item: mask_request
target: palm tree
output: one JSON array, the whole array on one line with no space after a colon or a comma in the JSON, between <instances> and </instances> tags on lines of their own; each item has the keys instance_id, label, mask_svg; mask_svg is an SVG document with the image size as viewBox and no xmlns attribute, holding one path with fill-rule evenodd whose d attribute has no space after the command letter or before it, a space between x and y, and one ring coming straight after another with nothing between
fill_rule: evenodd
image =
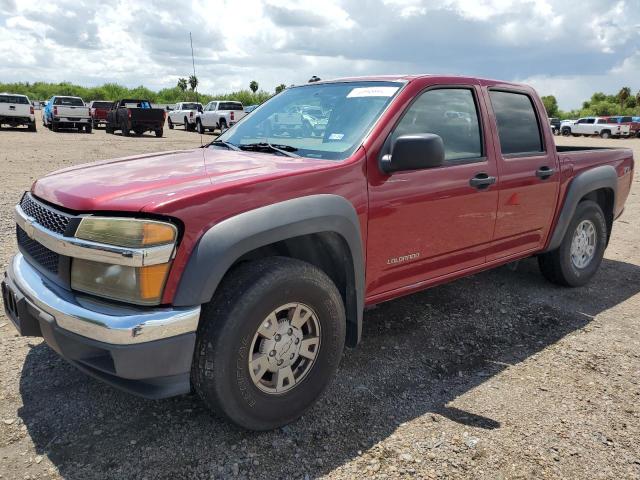
<instances>
[{"instance_id":1,"label":"palm tree","mask_svg":"<svg viewBox=\"0 0 640 480\"><path fill-rule=\"evenodd\" d=\"M252 80L249 85L250 90L254 93L256 93L259 87L258 81Z\"/></svg>"},{"instance_id":2,"label":"palm tree","mask_svg":"<svg viewBox=\"0 0 640 480\"><path fill-rule=\"evenodd\" d=\"M194 91L199 83L197 77L194 75L190 75L188 81L189 85L192 91Z\"/></svg>"},{"instance_id":3,"label":"palm tree","mask_svg":"<svg viewBox=\"0 0 640 480\"><path fill-rule=\"evenodd\" d=\"M179 78L177 83L177 87L183 92L186 91L188 85L187 83L187 79L183 78Z\"/></svg>"},{"instance_id":4,"label":"palm tree","mask_svg":"<svg viewBox=\"0 0 640 480\"><path fill-rule=\"evenodd\" d=\"M281 92L285 89L286 89L286 85L285 84L281 84L275 87L275 93L277 94ZM640 95L640 92L639 93Z\"/></svg>"},{"instance_id":5,"label":"palm tree","mask_svg":"<svg viewBox=\"0 0 640 480\"><path fill-rule=\"evenodd\" d=\"M624 107L624 104L631 94L631 89L628 87L623 87L619 92L617 95L620 105L621 111Z\"/></svg>"}]
</instances>

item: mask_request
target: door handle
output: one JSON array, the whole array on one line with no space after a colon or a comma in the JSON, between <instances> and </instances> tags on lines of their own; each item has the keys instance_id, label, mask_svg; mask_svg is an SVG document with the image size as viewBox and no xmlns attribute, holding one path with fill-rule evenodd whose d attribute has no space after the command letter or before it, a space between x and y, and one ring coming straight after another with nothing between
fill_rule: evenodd
<instances>
[{"instance_id":1,"label":"door handle","mask_svg":"<svg viewBox=\"0 0 640 480\"><path fill-rule=\"evenodd\" d=\"M554 169L547 166L542 166L535 172L536 176L543 180L548 178L552 176L555 172L555 170Z\"/></svg>"},{"instance_id":2,"label":"door handle","mask_svg":"<svg viewBox=\"0 0 640 480\"><path fill-rule=\"evenodd\" d=\"M496 182L496 177L487 175L489 174L482 172L477 174L472 178L470 179L469 184L473 187L482 190L487 188Z\"/></svg>"}]
</instances>

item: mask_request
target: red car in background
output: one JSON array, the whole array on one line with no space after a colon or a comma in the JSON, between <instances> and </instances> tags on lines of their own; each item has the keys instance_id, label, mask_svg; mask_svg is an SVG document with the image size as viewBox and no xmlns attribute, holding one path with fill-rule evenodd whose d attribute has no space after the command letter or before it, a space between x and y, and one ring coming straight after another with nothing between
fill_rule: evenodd
<instances>
[{"instance_id":1,"label":"red car in background","mask_svg":"<svg viewBox=\"0 0 640 480\"><path fill-rule=\"evenodd\" d=\"M89 104L91 120L93 128L97 128L101 124L106 126L107 120L107 114L111 107L113 102L107 101L91 101Z\"/></svg>"},{"instance_id":2,"label":"red car in background","mask_svg":"<svg viewBox=\"0 0 640 480\"><path fill-rule=\"evenodd\" d=\"M629 125L630 129L629 137L636 137L640 138L640 121L634 121L634 117L630 116L612 116L608 117L603 117L612 123L617 123L623 125Z\"/></svg>"}]
</instances>

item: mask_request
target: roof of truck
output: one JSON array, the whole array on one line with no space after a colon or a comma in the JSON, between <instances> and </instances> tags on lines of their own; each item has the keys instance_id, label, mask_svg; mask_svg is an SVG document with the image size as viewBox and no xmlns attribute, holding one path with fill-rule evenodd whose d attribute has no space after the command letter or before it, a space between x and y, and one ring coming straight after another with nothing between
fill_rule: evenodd
<instances>
[{"instance_id":1,"label":"roof of truck","mask_svg":"<svg viewBox=\"0 0 640 480\"><path fill-rule=\"evenodd\" d=\"M476 80L483 82L517 86L526 86L525 84L487 78L471 76L448 74L401 74L397 75L382 75L364 76L344 77L317 81L312 83L335 83L342 82L365 81L392 81L409 82L416 79L429 78Z\"/></svg>"}]
</instances>

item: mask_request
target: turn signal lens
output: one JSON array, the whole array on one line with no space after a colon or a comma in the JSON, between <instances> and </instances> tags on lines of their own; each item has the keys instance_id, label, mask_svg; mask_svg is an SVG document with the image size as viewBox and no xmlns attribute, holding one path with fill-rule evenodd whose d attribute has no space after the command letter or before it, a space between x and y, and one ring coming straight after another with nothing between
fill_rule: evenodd
<instances>
[{"instance_id":1,"label":"turn signal lens","mask_svg":"<svg viewBox=\"0 0 640 480\"><path fill-rule=\"evenodd\" d=\"M163 245L174 243L177 236L177 229L173 224L151 220L99 217L83 217L75 233L76 237L82 239L110 245L134 248Z\"/></svg>"},{"instance_id":2,"label":"turn signal lens","mask_svg":"<svg viewBox=\"0 0 640 480\"><path fill-rule=\"evenodd\" d=\"M71 273L71 289L114 300L141 305L156 305L160 303L164 287L171 263L140 267L132 267L108 264L81 259L73 259Z\"/></svg>"}]
</instances>

